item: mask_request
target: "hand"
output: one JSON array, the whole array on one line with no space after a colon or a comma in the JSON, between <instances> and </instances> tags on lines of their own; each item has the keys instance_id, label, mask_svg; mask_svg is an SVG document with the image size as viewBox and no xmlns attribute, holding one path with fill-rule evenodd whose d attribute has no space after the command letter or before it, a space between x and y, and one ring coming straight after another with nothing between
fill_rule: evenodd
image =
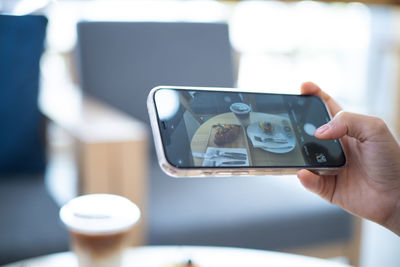
<instances>
[{"instance_id":1,"label":"hand","mask_svg":"<svg viewBox=\"0 0 400 267\"><path fill-rule=\"evenodd\" d=\"M337 175L318 176L307 170L300 170L297 174L302 184L311 191L316 193L327 200L358 216L374 221L386 227L400 236L400 147L385 123L379 118L351 113L343 112L341 108L332 98L311 82L303 83L301 90L302 94L309 94L318 96L325 101L333 117L331 121L317 129L314 135L320 139L336 139L340 138L347 158L347 163Z\"/></svg>"}]
</instances>

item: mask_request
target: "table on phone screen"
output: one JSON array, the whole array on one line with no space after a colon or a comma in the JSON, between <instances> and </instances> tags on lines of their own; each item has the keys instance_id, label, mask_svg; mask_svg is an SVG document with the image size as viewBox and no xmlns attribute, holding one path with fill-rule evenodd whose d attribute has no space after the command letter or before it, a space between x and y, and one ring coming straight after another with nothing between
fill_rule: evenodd
<instances>
[{"instance_id":1,"label":"table on phone screen","mask_svg":"<svg viewBox=\"0 0 400 267\"><path fill-rule=\"evenodd\" d=\"M235 142L231 144L227 144L221 147L239 147L246 148L248 152L250 161L250 166L291 166L295 165L299 166L303 166L305 163L301 150L301 148L296 138L293 127L288 117L283 114L273 114L257 112L251 112L247 123L243 125L232 112L228 112L214 116L203 123L199 127L195 132L191 140L191 146L192 152L201 153L205 153L208 146L216 146L210 140L214 139L212 129L214 125L223 124L236 124L241 125L243 133L246 141L239 145ZM295 141L295 145L293 149L288 152L280 153L282 151L270 151L260 148L255 148L247 136L246 128L250 125L259 123L260 122L270 122L276 127L284 127L283 122L290 126L290 131ZM203 159L198 157L194 157L194 162L195 166L202 166Z\"/></svg>"}]
</instances>

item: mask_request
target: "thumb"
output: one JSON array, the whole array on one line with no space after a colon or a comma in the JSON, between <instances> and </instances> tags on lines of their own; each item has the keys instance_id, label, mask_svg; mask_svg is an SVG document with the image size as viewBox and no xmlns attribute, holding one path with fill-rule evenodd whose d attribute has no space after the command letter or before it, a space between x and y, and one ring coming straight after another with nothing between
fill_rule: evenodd
<instances>
[{"instance_id":1,"label":"thumb","mask_svg":"<svg viewBox=\"0 0 400 267\"><path fill-rule=\"evenodd\" d=\"M336 139L341 138L347 135L348 136L355 138L361 142L374 139L382 139L388 131L386 124L380 118L347 112L340 111L328 124L323 125L316 130L314 134L317 138L322 139Z\"/></svg>"}]
</instances>

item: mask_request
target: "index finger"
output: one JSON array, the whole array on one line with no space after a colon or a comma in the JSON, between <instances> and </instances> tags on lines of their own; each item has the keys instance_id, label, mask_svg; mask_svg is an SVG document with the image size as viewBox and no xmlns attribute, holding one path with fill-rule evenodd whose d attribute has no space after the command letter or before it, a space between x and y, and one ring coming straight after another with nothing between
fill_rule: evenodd
<instances>
[{"instance_id":1,"label":"index finger","mask_svg":"<svg viewBox=\"0 0 400 267\"><path fill-rule=\"evenodd\" d=\"M333 117L339 112L342 110L342 109L339 104L336 103L335 100L326 93L320 89L317 85L311 82L306 82L302 84L301 89L301 94L306 95L314 95L320 97L326 104L330 112Z\"/></svg>"}]
</instances>

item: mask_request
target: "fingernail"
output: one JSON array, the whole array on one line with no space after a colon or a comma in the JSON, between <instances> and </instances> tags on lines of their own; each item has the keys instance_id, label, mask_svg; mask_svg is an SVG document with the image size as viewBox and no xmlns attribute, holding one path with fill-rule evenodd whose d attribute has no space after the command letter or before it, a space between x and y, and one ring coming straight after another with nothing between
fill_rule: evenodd
<instances>
[{"instance_id":1,"label":"fingernail","mask_svg":"<svg viewBox=\"0 0 400 267\"><path fill-rule=\"evenodd\" d=\"M317 129L316 128L315 134L320 135L321 135L327 131L330 127L330 124L328 123L326 124L325 124L321 126Z\"/></svg>"}]
</instances>

